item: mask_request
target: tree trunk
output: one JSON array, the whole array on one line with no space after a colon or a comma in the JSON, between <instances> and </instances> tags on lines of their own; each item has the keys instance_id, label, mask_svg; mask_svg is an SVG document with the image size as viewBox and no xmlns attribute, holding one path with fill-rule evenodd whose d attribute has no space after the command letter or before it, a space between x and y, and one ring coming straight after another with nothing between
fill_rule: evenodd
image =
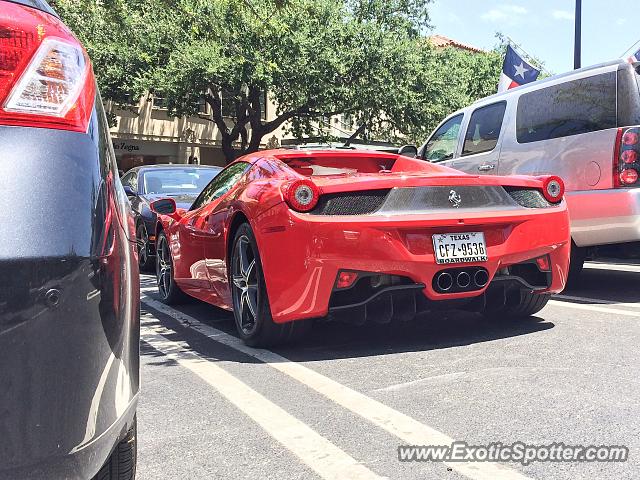
<instances>
[{"instance_id":1,"label":"tree trunk","mask_svg":"<svg viewBox=\"0 0 640 480\"><path fill-rule=\"evenodd\" d=\"M222 134L222 147L223 153L225 157L226 164L233 162L236 158L237 153L233 146L233 141L230 135L226 134Z\"/></svg>"}]
</instances>

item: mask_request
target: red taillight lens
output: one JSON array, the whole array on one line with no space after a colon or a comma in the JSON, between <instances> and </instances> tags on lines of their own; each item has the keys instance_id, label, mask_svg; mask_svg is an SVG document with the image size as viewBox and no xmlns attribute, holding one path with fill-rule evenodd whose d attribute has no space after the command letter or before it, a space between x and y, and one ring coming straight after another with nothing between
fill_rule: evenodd
<instances>
[{"instance_id":1,"label":"red taillight lens","mask_svg":"<svg viewBox=\"0 0 640 480\"><path fill-rule=\"evenodd\" d=\"M620 174L620 180L622 184L627 185L631 185L635 184L638 180L638 171L634 169L624 169Z\"/></svg>"},{"instance_id":2,"label":"red taillight lens","mask_svg":"<svg viewBox=\"0 0 640 480\"><path fill-rule=\"evenodd\" d=\"M634 131L629 130L623 134L622 141L623 144L627 146L634 145L638 144L638 133Z\"/></svg>"},{"instance_id":3,"label":"red taillight lens","mask_svg":"<svg viewBox=\"0 0 640 480\"><path fill-rule=\"evenodd\" d=\"M638 170L640 170L640 127L619 128L614 153L614 161L613 182L615 187L636 187L640 186L638 179Z\"/></svg>"},{"instance_id":4,"label":"red taillight lens","mask_svg":"<svg viewBox=\"0 0 640 480\"><path fill-rule=\"evenodd\" d=\"M0 124L7 125L54 128L78 131L86 131L95 99L95 83L90 62L83 48L66 26L53 16L21 5L3 2L0 14Z\"/></svg>"},{"instance_id":5,"label":"red taillight lens","mask_svg":"<svg viewBox=\"0 0 640 480\"><path fill-rule=\"evenodd\" d=\"M291 182L283 186L283 193L286 201L292 209L302 212L307 212L313 209L317 204L320 194L318 187L310 180L306 179L302 179Z\"/></svg>"},{"instance_id":6,"label":"red taillight lens","mask_svg":"<svg viewBox=\"0 0 640 480\"><path fill-rule=\"evenodd\" d=\"M551 271L551 266L549 254L544 256L536 258L536 263L540 271L546 272Z\"/></svg>"},{"instance_id":7,"label":"red taillight lens","mask_svg":"<svg viewBox=\"0 0 640 480\"><path fill-rule=\"evenodd\" d=\"M358 273L354 272L345 271L341 271L338 276L336 283L336 289L345 289L350 287L354 284L358 277Z\"/></svg>"},{"instance_id":8,"label":"red taillight lens","mask_svg":"<svg viewBox=\"0 0 640 480\"><path fill-rule=\"evenodd\" d=\"M555 176L550 176L548 177L543 177L543 183L542 192L545 198L551 203L557 203L561 202L564 195L565 189L563 180L559 177Z\"/></svg>"},{"instance_id":9,"label":"red taillight lens","mask_svg":"<svg viewBox=\"0 0 640 480\"><path fill-rule=\"evenodd\" d=\"M626 150L621 153L620 157L623 162L623 163L628 164L636 163L638 156L636 151L634 150Z\"/></svg>"}]
</instances>

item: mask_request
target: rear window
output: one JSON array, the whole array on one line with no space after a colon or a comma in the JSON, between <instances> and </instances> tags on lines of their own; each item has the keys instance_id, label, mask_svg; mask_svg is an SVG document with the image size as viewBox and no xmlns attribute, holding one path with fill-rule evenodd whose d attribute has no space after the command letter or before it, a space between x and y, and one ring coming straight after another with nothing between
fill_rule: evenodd
<instances>
[{"instance_id":1,"label":"rear window","mask_svg":"<svg viewBox=\"0 0 640 480\"><path fill-rule=\"evenodd\" d=\"M173 168L169 169L151 169L143 173L144 194L177 194L181 193L192 194L198 194L204 189L220 170L216 169L182 169Z\"/></svg>"},{"instance_id":2,"label":"rear window","mask_svg":"<svg viewBox=\"0 0 640 480\"><path fill-rule=\"evenodd\" d=\"M616 76L615 71L590 77L563 83L524 94L520 98L518 102L516 125L518 143L527 143L563 137L613 128L617 127L616 102Z\"/></svg>"},{"instance_id":3,"label":"rear window","mask_svg":"<svg viewBox=\"0 0 640 480\"><path fill-rule=\"evenodd\" d=\"M471 116L465 137L462 156L477 154L491 151L496 147L500 133L506 108L506 101L482 107L475 110Z\"/></svg>"}]
</instances>

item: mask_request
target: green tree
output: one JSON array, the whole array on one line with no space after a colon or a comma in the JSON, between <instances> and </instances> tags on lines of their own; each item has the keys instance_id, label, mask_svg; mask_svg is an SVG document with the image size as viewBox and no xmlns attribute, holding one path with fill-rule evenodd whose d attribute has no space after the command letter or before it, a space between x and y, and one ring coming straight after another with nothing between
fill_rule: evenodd
<instances>
[{"instance_id":1,"label":"green tree","mask_svg":"<svg viewBox=\"0 0 640 480\"><path fill-rule=\"evenodd\" d=\"M229 161L239 155L257 150L266 137L283 126L299 138L323 135L320 118L340 114L352 114L368 137L398 141L421 140L445 115L479 97L494 92L500 65L495 69L495 54L474 54L453 49L435 50L422 34L429 29L428 0L55 0L55 6L85 44L92 58L103 95L117 101L132 93L159 92L167 99L169 114L180 116L195 114L198 99L204 97L213 112L210 119L219 128L223 152ZM276 107L275 117L268 121L261 116L266 91Z\"/></svg>"}]
</instances>

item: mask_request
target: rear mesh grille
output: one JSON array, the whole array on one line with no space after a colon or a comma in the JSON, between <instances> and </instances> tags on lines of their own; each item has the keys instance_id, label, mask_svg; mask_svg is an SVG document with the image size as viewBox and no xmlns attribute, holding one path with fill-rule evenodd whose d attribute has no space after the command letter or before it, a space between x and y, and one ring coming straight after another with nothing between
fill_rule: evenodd
<instances>
[{"instance_id":1,"label":"rear mesh grille","mask_svg":"<svg viewBox=\"0 0 640 480\"><path fill-rule=\"evenodd\" d=\"M317 205L310 213L316 215L364 215L373 213L381 207L385 200L390 190L369 190L371 191L351 192L328 194L321 195Z\"/></svg>"},{"instance_id":2,"label":"rear mesh grille","mask_svg":"<svg viewBox=\"0 0 640 480\"><path fill-rule=\"evenodd\" d=\"M556 206L548 201L538 189L532 188L510 187L504 187L511 197L520 205L527 208L547 208Z\"/></svg>"}]
</instances>

